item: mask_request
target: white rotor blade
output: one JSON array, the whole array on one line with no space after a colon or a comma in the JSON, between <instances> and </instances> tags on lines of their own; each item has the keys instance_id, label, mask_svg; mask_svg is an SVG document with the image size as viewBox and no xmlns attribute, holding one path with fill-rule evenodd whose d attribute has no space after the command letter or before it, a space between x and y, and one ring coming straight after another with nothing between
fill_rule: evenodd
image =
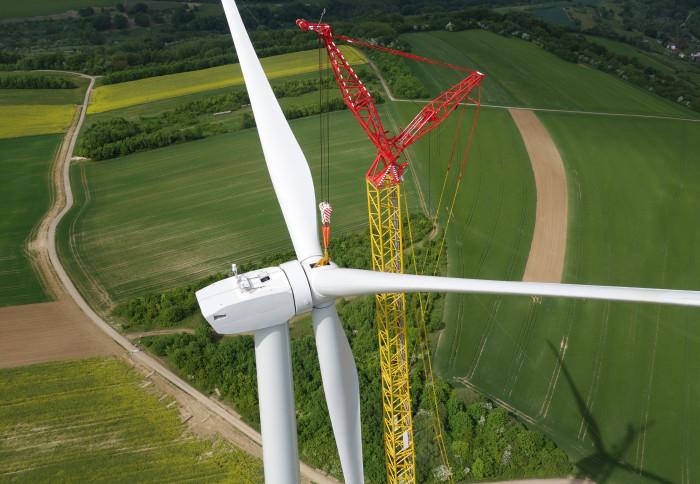
<instances>
[{"instance_id":1,"label":"white rotor blade","mask_svg":"<svg viewBox=\"0 0 700 484\"><path fill-rule=\"evenodd\" d=\"M322 297L358 296L380 293L405 292L445 292L514 295L557 297L635 302L688 306L700 306L700 292L683 290L565 284L452 278L388 273L351 269L329 268L315 271L312 281L313 290Z\"/></svg>"},{"instance_id":2,"label":"white rotor blade","mask_svg":"<svg viewBox=\"0 0 700 484\"><path fill-rule=\"evenodd\" d=\"M234 0L222 0L223 5L241 67L257 126L260 139L268 169L298 260L302 262L311 257L320 257L322 253L318 237L315 196L312 177L305 157L276 99L247 34Z\"/></svg>"},{"instance_id":3,"label":"white rotor blade","mask_svg":"<svg viewBox=\"0 0 700 484\"><path fill-rule=\"evenodd\" d=\"M324 391L343 471L345 484L364 483L360 415L359 384L354 358L333 302L329 307L312 309L312 317Z\"/></svg>"}]
</instances>

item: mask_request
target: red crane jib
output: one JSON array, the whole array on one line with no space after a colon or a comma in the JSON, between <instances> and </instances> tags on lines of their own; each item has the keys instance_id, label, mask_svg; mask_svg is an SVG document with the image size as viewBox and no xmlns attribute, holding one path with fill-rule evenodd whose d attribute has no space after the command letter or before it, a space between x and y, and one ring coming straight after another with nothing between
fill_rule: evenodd
<instances>
[{"instance_id":1,"label":"red crane jib","mask_svg":"<svg viewBox=\"0 0 700 484\"><path fill-rule=\"evenodd\" d=\"M401 182L406 163L397 163L397 160L406 147L437 126L452 112L457 105L466 100L478 105L479 101L468 97L471 90L478 85L484 77L482 73L468 69L425 58L341 36L333 35L329 24L311 24L305 20L299 19L296 24L303 30L315 31L323 41L337 82L346 105L355 116L378 150L377 156L366 176L376 187ZM369 47L465 72L470 72L469 76L425 106L398 136L389 137L383 127L371 96L335 43L334 38L358 45Z\"/></svg>"}]
</instances>

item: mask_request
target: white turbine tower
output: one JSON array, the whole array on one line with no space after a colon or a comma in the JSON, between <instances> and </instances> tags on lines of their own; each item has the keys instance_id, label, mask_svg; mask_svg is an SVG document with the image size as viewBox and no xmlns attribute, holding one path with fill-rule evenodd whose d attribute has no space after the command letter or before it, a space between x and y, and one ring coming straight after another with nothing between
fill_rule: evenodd
<instances>
[{"instance_id":1,"label":"white turbine tower","mask_svg":"<svg viewBox=\"0 0 700 484\"><path fill-rule=\"evenodd\" d=\"M300 481L288 321L293 316L311 311L324 390L345 481L352 484L364 482L361 442L359 390L356 366L333 301L337 297L402 292L447 292L564 297L693 306L700 306L700 292L690 291L450 278L387 273L339 268L335 264L313 268L314 264L323 256L319 241L315 198L312 177L304 155L279 106L246 32L234 0L222 0L249 95L269 173L298 259L275 267L234 276L215 283L196 293L203 315L219 334L233 334L254 331L265 480L269 483L296 483Z\"/></svg>"}]
</instances>

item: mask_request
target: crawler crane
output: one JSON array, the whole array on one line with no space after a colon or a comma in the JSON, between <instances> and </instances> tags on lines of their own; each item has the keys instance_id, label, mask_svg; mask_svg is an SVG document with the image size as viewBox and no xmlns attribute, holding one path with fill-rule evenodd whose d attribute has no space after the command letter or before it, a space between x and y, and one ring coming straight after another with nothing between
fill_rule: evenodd
<instances>
[{"instance_id":1,"label":"crawler crane","mask_svg":"<svg viewBox=\"0 0 700 484\"><path fill-rule=\"evenodd\" d=\"M480 86L484 74L479 72L333 34L328 24L312 23L299 19L296 24L302 29L316 32L322 40L343 99L377 149L377 155L366 176L373 269L381 272L404 273L401 203L403 176L407 163L399 159L407 147L437 126L461 103L470 103L479 108L479 96L475 99L469 96L473 89ZM397 136L389 136L383 127L371 96L335 43L335 38L359 46L372 48L468 73L467 77L426 105L410 123ZM406 336L406 311L404 293L378 294L376 300L382 392L384 437L387 466L387 479L389 483L415 483L415 459L409 387L409 366Z\"/></svg>"}]
</instances>

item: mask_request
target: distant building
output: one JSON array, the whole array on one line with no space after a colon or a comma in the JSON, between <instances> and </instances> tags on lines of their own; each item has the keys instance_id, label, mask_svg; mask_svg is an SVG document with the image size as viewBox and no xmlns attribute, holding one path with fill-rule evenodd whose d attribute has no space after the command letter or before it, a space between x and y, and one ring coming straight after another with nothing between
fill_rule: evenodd
<instances>
[{"instance_id":1,"label":"distant building","mask_svg":"<svg viewBox=\"0 0 700 484\"><path fill-rule=\"evenodd\" d=\"M700 50L694 50L690 56L690 59L693 61L699 61L700 59Z\"/></svg>"}]
</instances>

